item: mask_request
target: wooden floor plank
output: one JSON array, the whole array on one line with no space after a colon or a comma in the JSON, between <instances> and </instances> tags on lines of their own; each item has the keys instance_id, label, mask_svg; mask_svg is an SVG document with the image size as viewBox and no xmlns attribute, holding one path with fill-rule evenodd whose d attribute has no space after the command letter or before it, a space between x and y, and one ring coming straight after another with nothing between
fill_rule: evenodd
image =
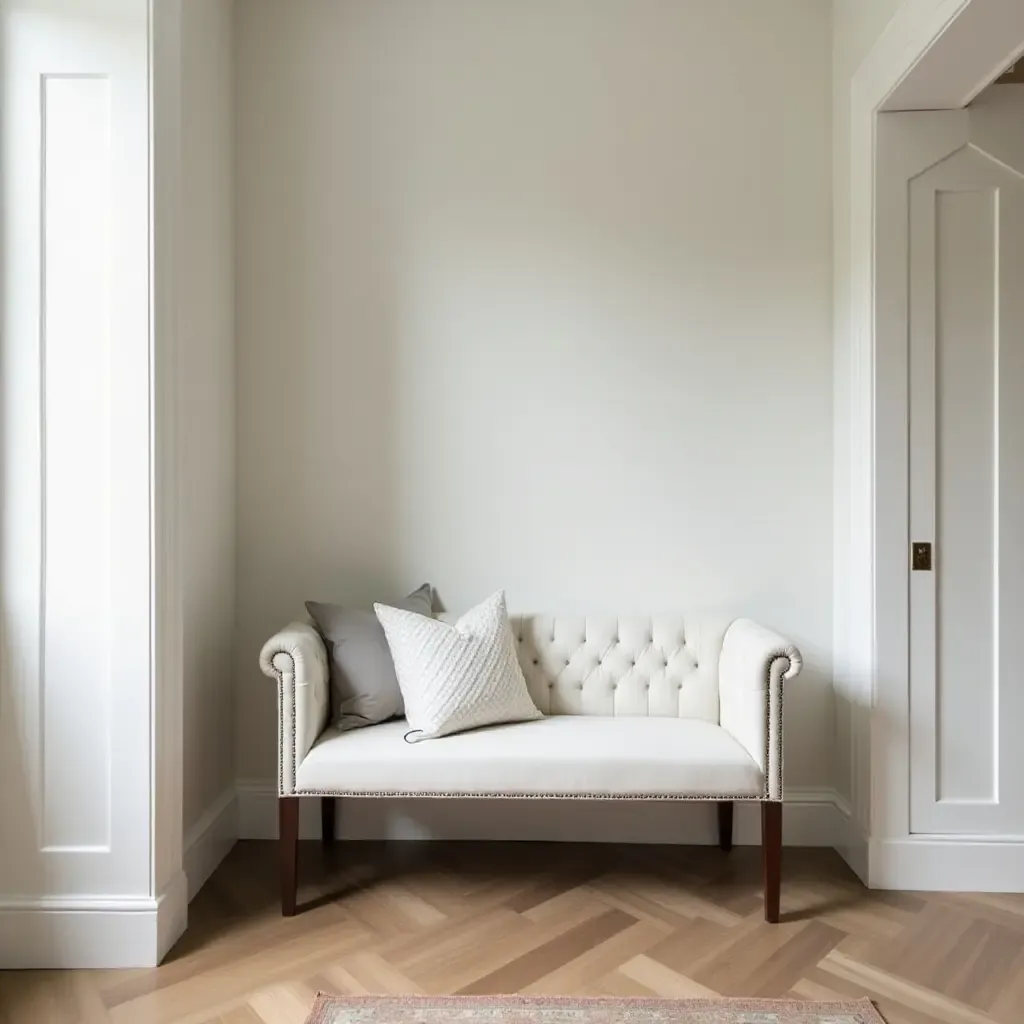
<instances>
[{"instance_id":1,"label":"wooden floor plank","mask_svg":"<svg viewBox=\"0 0 1024 1024\"><path fill-rule=\"evenodd\" d=\"M352 994L382 994L405 995L426 994L425 990L411 978L374 952L360 951L324 968L320 974L327 982L330 989L337 987L340 991Z\"/></svg>"},{"instance_id":2,"label":"wooden floor plank","mask_svg":"<svg viewBox=\"0 0 1024 1024\"><path fill-rule=\"evenodd\" d=\"M597 917L583 922L521 955L495 971L483 976L460 990L461 994L482 994L519 992L548 973L552 968L572 961L588 950L619 934L638 922L636 919L618 909L609 909Z\"/></svg>"},{"instance_id":3,"label":"wooden floor plank","mask_svg":"<svg viewBox=\"0 0 1024 1024\"><path fill-rule=\"evenodd\" d=\"M642 954L623 964L618 970L620 974L642 985L657 995L666 998L705 998L720 994L689 977L679 973L646 955Z\"/></svg>"},{"instance_id":4,"label":"wooden floor plank","mask_svg":"<svg viewBox=\"0 0 1024 1024\"><path fill-rule=\"evenodd\" d=\"M303 1024L317 990L350 993L526 992L536 994L696 997L714 995L819 999L874 998L889 1024L1020 1024L1024 1019L1024 898L1018 896L868 892L830 850L786 850L780 925L763 923L757 851L586 845L435 843L391 849L379 844L300 844L301 900L315 905L293 918L281 919L277 906L275 849L271 843L239 843L189 908L190 927L163 967L150 971L0 972L0 1024Z\"/></svg>"},{"instance_id":5,"label":"wooden floor plank","mask_svg":"<svg viewBox=\"0 0 1024 1024\"><path fill-rule=\"evenodd\" d=\"M633 925L586 950L571 960L554 968L533 983L523 987L521 991L528 994L556 995L577 992L599 981L604 976L632 958L645 952L665 936L662 928L647 921L636 921Z\"/></svg>"}]
</instances>

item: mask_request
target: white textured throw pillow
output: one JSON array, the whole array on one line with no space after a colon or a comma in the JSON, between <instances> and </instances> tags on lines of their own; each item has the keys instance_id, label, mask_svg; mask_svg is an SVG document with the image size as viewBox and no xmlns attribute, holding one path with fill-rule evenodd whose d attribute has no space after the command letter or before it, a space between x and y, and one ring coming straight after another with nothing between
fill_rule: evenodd
<instances>
[{"instance_id":1,"label":"white textured throw pillow","mask_svg":"<svg viewBox=\"0 0 1024 1024\"><path fill-rule=\"evenodd\" d=\"M537 719L543 716L532 701L516 655L514 640L508 620L504 592L498 592L462 616L454 626L421 615L380 604L374 606L390 647L410 729L408 740L434 738L487 725Z\"/></svg>"}]
</instances>

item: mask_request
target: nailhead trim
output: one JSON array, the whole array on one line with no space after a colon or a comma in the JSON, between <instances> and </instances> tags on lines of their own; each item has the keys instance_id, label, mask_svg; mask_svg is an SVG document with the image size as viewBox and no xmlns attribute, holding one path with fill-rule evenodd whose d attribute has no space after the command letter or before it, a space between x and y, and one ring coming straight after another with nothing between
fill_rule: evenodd
<instances>
[{"instance_id":1,"label":"nailhead trim","mask_svg":"<svg viewBox=\"0 0 1024 1024\"><path fill-rule=\"evenodd\" d=\"M784 660L787 664L783 672L788 671L793 661L788 650L780 649L770 653L767 662L765 707L766 711L765 782L763 800L771 801L769 779L771 747L771 716L773 696L772 683L772 670L777 660ZM780 734L778 747L779 751L777 774L779 799L781 803L783 792L783 779L784 745L781 741L783 733L783 723L784 689L780 674L778 693L779 729Z\"/></svg>"},{"instance_id":2,"label":"nailhead trim","mask_svg":"<svg viewBox=\"0 0 1024 1024\"><path fill-rule=\"evenodd\" d=\"M279 735L284 736L286 722L285 717L284 697L285 689L283 672L278 672ZM293 792L296 784L295 771L296 727L296 716L293 709L293 713L291 717L291 733L290 737L292 770L291 785ZM279 792L284 794L284 770L283 759L279 756ZM294 682L294 657L291 662L293 667L292 676ZM292 698L294 702L294 684Z\"/></svg>"},{"instance_id":3,"label":"nailhead trim","mask_svg":"<svg viewBox=\"0 0 1024 1024\"><path fill-rule=\"evenodd\" d=\"M303 789L280 795L299 796L322 796L344 798L391 798L535 800L582 801L634 801L705 802L719 800L754 802L782 802L748 793L730 793L691 795L669 794L622 794L600 793L569 794L561 793L465 792L399 791L365 791L322 789Z\"/></svg>"}]
</instances>

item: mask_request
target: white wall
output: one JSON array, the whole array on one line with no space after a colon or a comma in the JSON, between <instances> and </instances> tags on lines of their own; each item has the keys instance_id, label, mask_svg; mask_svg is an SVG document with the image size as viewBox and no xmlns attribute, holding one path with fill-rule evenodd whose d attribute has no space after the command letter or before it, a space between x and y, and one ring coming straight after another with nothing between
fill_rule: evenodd
<instances>
[{"instance_id":1,"label":"white wall","mask_svg":"<svg viewBox=\"0 0 1024 1024\"><path fill-rule=\"evenodd\" d=\"M181 502L181 555L183 600L184 738L183 808L186 843L205 812L210 810L234 783L233 647L235 610L235 466L233 220L234 199L233 134L232 7L230 0L185 0L182 13L182 171L183 221L180 235L178 408Z\"/></svg>"},{"instance_id":2,"label":"white wall","mask_svg":"<svg viewBox=\"0 0 1024 1024\"><path fill-rule=\"evenodd\" d=\"M853 366L850 339L851 290L850 181L851 153L851 78L900 6L900 0L833 0L832 74L833 94L832 134L833 138L834 283L833 288L835 363L835 469L834 498L836 557L843 558L849 549L845 541L850 533L850 465L851 421L859 401L858 380ZM835 642L836 786L842 797L853 800L855 756L852 735L857 715L868 713L856 680L847 675L844 652L846 625L850 615L849 574L837 562L834 595Z\"/></svg>"},{"instance_id":3,"label":"white wall","mask_svg":"<svg viewBox=\"0 0 1024 1024\"><path fill-rule=\"evenodd\" d=\"M461 609L502 585L514 610L725 610L758 618L789 635L804 651L808 669L787 694L787 784L831 786L832 420L829 8L818 0L720 0L698 4L593 0L484 5L468 0L372 4L319 0L249 0L236 6L238 481L238 773L242 779L272 780L275 762L275 692L256 667L260 645L310 598L366 602L431 580L451 609Z\"/></svg>"}]
</instances>

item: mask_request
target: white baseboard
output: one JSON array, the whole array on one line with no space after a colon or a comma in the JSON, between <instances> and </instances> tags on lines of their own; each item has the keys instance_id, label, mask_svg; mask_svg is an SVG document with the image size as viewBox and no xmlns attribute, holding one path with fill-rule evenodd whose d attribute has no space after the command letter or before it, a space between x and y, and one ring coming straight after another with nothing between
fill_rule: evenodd
<instances>
[{"instance_id":1,"label":"white baseboard","mask_svg":"<svg viewBox=\"0 0 1024 1024\"><path fill-rule=\"evenodd\" d=\"M0 900L0 969L98 969L152 967L157 965L185 930L187 916L187 882L183 872L179 872L159 897L47 897Z\"/></svg>"},{"instance_id":2,"label":"white baseboard","mask_svg":"<svg viewBox=\"0 0 1024 1024\"><path fill-rule=\"evenodd\" d=\"M231 786L206 810L185 836L183 844L183 866L188 884L188 902L192 900L234 845L239 835L238 824L238 803L235 786Z\"/></svg>"},{"instance_id":3,"label":"white baseboard","mask_svg":"<svg viewBox=\"0 0 1024 1024\"><path fill-rule=\"evenodd\" d=\"M1024 837L1010 837L995 839L962 836L952 837L915 836L895 839L875 839L870 842L869 883L872 888L929 891L981 892L1024 892Z\"/></svg>"},{"instance_id":4,"label":"white baseboard","mask_svg":"<svg viewBox=\"0 0 1024 1024\"><path fill-rule=\"evenodd\" d=\"M694 802L599 802L571 801L348 799L341 802L337 815L338 838L357 840L504 840L712 845L718 842L714 805ZM834 846L845 825L832 789L788 790L783 821L784 843L791 846ZM238 784L238 836L242 839L273 839L277 837L277 789L272 782L240 780ZM739 846L760 844L759 805L739 802L735 808L734 839ZM307 839L320 838L319 800L307 797L300 805L300 837Z\"/></svg>"},{"instance_id":5,"label":"white baseboard","mask_svg":"<svg viewBox=\"0 0 1024 1024\"><path fill-rule=\"evenodd\" d=\"M159 963L186 929L188 904L234 845L238 836L238 802L233 785L210 806L186 835L183 844L183 869L159 897L52 897L0 899L0 969L71 969L151 967Z\"/></svg>"}]
</instances>

